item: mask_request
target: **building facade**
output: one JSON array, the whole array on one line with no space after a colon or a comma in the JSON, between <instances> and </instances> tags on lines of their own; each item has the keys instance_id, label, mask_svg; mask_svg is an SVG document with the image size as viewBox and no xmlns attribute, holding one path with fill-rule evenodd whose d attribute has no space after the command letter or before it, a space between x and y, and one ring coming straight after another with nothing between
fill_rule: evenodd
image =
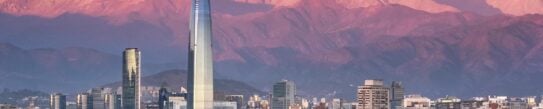
<instances>
[{"instance_id":1,"label":"building facade","mask_svg":"<svg viewBox=\"0 0 543 109\"><path fill-rule=\"evenodd\" d=\"M116 93L114 92L110 92L112 93L107 93L104 95L105 109L121 109L121 95L119 95Z\"/></svg>"},{"instance_id":2,"label":"building facade","mask_svg":"<svg viewBox=\"0 0 543 109\"><path fill-rule=\"evenodd\" d=\"M296 88L295 90L295 85L292 81L284 80L274 84L273 87L272 98L271 105L272 109L289 109L289 107L294 103Z\"/></svg>"},{"instance_id":3,"label":"building facade","mask_svg":"<svg viewBox=\"0 0 543 109\"><path fill-rule=\"evenodd\" d=\"M123 75L122 82L122 102L121 104L123 109L140 109L141 105L141 94L140 90L141 82L141 62L140 58L141 52L136 48L126 48L123 54L123 72L122 77Z\"/></svg>"},{"instance_id":4,"label":"building facade","mask_svg":"<svg viewBox=\"0 0 543 109\"><path fill-rule=\"evenodd\" d=\"M342 109L343 107L342 106L343 100L341 99L335 98L334 100L333 98L331 105L331 109Z\"/></svg>"},{"instance_id":5,"label":"building facade","mask_svg":"<svg viewBox=\"0 0 543 109\"><path fill-rule=\"evenodd\" d=\"M460 109L461 107L461 99L458 98L453 96L447 96L444 98L440 98L436 101L435 108L436 109Z\"/></svg>"},{"instance_id":6,"label":"building facade","mask_svg":"<svg viewBox=\"0 0 543 109\"><path fill-rule=\"evenodd\" d=\"M93 109L93 100L92 96L88 93L80 93L82 94L78 94L77 97L76 104L77 102L77 109Z\"/></svg>"},{"instance_id":7,"label":"building facade","mask_svg":"<svg viewBox=\"0 0 543 109\"><path fill-rule=\"evenodd\" d=\"M389 109L390 103L389 88L385 87L383 81L381 80L365 80L364 85L360 86L359 87L357 93L358 91L358 98L357 96L358 103L359 103L357 108L360 109Z\"/></svg>"},{"instance_id":8,"label":"building facade","mask_svg":"<svg viewBox=\"0 0 543 109\"><path fill-rule=\"evenodd\" d=\"M212 30L211 11L210 0L192 0L192 8L190 20L190 31L188 63L188 100L187 98L188 103L187 107L190 109L212 109L213 107L214 88L213 83L213 70L212 35Z\"/></svg>"},{"instance_id":9,"label":"building facade","mask_svg":"<svg viewBox=\"0 0 543 109\"><path fill-rule=\"evenodd\" d=\"M160 91L159 89L158 106L159 104L158 108L161 109L169 109L169 97L170 93L168 91L165 87L161 87Z\"/></svg>"},{"instance_id":10,"label":"building facade","mask_svg":"<svg viewBox=\"0 0 543 109\"><path fill-rule=\"evenodd\" d=\"M90 91L90 93L93 99L92 103L93 107L93 109L105 109L106 105L105 104L103 93L102 95L103 88L92 88Z\"/></svg>"},{"instance_id":11,"label":"building facade","mask_svg":"<svg viewBox=\"0 0 543 109\"><path fill-rule=\"evenodd\" d=\"M424 97L420 95L407 95L403 100L403 109L430 109L431 107L431 99Z\"/></svg>"},{"instance_id":12,"label":"building facade","mask_svg":"<svg viewBox=\"0 0 543 109\"><path fill-rule=\"evenodd\" d=\"M243 95L226 95L225 99L227 100L225 101L236 102L238 108L244 107L244 99Z\"/></svg>"},{"instance_id":13,"label":"building facade","mask_svg":"<svg viewBox=\"0 0 543 109\"><path fill-rule=\"evenodd\" d=\"M397 81L393 81L391 87L391 92L390 90L391 98L391 102L390 100L391 105L391 109L401 109L403 103L402 102L404 98L404 87L403 87L401 82Z\"/></svg>"},{"instance_id":14,"label":"building facade","mask_svg":"<svg viewBox=\"0 0 543 109\"><path fill-rule=\"evenodd\" d=\"M55 94L51 94L50 97L50 109L66 109L66 96L62 94L58 93L53 93Z\"/></svg>"}]
</instances>

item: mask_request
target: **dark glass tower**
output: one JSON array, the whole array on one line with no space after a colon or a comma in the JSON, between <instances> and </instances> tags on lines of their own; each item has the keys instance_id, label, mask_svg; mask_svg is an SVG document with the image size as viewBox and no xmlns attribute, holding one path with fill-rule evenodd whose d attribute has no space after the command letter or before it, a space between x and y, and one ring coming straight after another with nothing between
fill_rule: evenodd
<instances>
[{"instance_id":1,"label":"dark glass tower","mask_svg":"<svg viewBox=\"0 0 543 109\"><path fill-rule=\"evenodd\" d=\"M123 80L122 87L122 104L121 104L123 109L140 109L140 100L141 96L140 89L140 80L141 70L140 51L136 48L126 48L123 54L123 69L122 82Z\"/></svg>"},{"instance_id":2,"label":"dark glass tower","mask_svg":"<svg viewBox=\"0 0 543 109\"><path fill-rule=\"evenodd\" d=\"M210 0L192 0L192 8L190 22L190 30L188 66L188 72L189 70L188 79L188 98L187 109L213 109L213 86L213 70L212 41L211 19L210 6Z\"/></svg>"},{"instance_id":3,"label":"dark glass tower","mask_svg":"<svg viewBox=\"0 0 543 109\"><path fill-rule=\"evenodd\" d=\"M273 87L272 98L272 102L271 109L289 109L289 105L290 106L295 103L294 102L296 90L294 83L291 81L284 80L274 84Z\"/></svg>"},{"instance_id":4,"label":"dark glass tower","mask_svg":"<svg viewBox=\"0 0 543 109\"><path fill-rule=\"evenodd\" d=\"M169 105L168 106L169 102L168 104L169 100L169 95L170 95L166 88L164 87L162 87L159 91L159 100L158 98L159 109L168 109Z\"/></svg>"},{"instance_id":5,"label":"dark glass tower","mask_svg":"<svg viewBox=\"0 0 543 109\"><path fill-rule=\"evenodd\" d=\"M393 81L391 87L391 109L398 109L404 106L402 104L404 97L404 89L401 82L397 81Z\"/></svg>"}]
</instances>

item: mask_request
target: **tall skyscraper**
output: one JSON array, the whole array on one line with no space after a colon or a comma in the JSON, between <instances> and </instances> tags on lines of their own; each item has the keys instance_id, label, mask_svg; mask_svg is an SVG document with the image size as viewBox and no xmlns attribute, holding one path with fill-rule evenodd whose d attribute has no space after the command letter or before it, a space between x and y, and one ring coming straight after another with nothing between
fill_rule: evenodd
<instances>
[{"instance_id":1,"label":"tall skyscraper","mask_svg":"<svg viewBox=\"0 0 543 109\"><path fill-rule=\"evenodd\" d=\"M390 100L391 98L390 104L391 102L391 109L399 109L403 107L403 103L402 102L404 98L404 88L401 83L402 82L397 81L393 81L391 87L391 96Z\"/></svg>"},{"instance_id":2,"label":"tall skyscraper","mask_svg":"<svg viewBox=\"0 0 543 109\"><path fill-rule=\"evenodd\" d=\"M82 94L78 94L77 99L77 109L93 109L93 104L92 106L93 99L91 95L92 94L86 93L80 93Z\"/></svg>"},{"instance_id":3,"label":"tall skyscraper","mask_svg":"<svg viewBox=\"0 0 543 109\"><path fill-rule=\"evenodd\" d=\"M66 109L66 96L62 94L58 93L54 93L50 95L50 109Z\"/></svg>"},{"instance_id":4,"label":"tall skyscraper","mask_svg":"<svg viewBox=\"0 0 543 109\"><path fill-rule=\"evenodd\" d=\"M210 4L210 0L192 0L192 8L190 22L190 32L188 66L188 90L189 88L188 97L188 109L213 109L213 71L212 42L211 17Z\"/></svg>"},{"instance_id":5,"label":"tall skyscraper","mask_svg":"<svg viewBox=\"0 0 543 109\"><path fill-rule=\"evenodd\" d=\"M122 92L122 108L125 109L140 109L141 95L140 88L141 62L140 58L141 52L136 48L126 48L123 54L123 65Z\"/></svg>"},{"instance_id":6,"label":"tall skyscraper","mask_svg":"<svg viewBox=\"0 0 543 109\"><path fill-rule=\"evenodd\" d=\"M359 103L357 107L359 109L389 109L389 88L385 87L383 81L381 80L365 80L364 84L363 86L359 86L358 91L358 103Z\"/></svg>"},{"instance_id":7,"label":"tall skyscraper","mask_svg":"<svg viewBox=\"0 0 543 109\"><path fill-rule=\"evenodd\" d=\"M273 89L271 105L272 109L289 109L289 108L294 102L296 89L295 88L295 84L291 81L283 80L283 81L276 83L273 85Z\"/></svg>"}]
</instances>

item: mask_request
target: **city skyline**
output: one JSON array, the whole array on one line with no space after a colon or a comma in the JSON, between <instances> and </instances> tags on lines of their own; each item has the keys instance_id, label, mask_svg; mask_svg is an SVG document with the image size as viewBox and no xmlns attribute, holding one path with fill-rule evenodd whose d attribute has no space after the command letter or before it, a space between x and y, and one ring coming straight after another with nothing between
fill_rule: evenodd
<instances>
[{"instance_id":1,"label":"city skyline","mask_svg":"<svg viewBox=\"0 0 543 109\"><path fill-rule=\"evenodd\" d=\"M358 99L358 86L370 79L382 79L390 93L389 107L401 107L402 97L413 94L419 94L425 97L411 96L413 101L442 98L442 105L459 105L455 98L443 98L449 95L463 100L478 96L499 95L520 98L507 98L514 103L521 104L528 101L521 98L543 95L543 87L534 84L543 82L543 44L543 6L540 0L418 0L414 1L404 0L249 0L192 0L92 1L70 2L66 0L0 0L0 89L6 89L7 96L13 90L31 89L33 94L41 96L55 92L66 94L68 107L77 105L77 95L88 96L95 105L85 107L106 108L115 108L117 99L123 99L121 104L138 108L147 108L140 101L149 98L149 94L138 91L153 91L164 82L171 93L181 91L180 87L188 88L188 107L194 106L193 101L204 101L208 109L216 96L229 95L245 95L244 101L248 100L250 94L258 94L265 99L267 93L273 93L273 85L282 79L295 83L297 96L323 98L327 101L337 101L330 105ZM101 87L125 90L120 93L98 93ZM137 48L137 53L128 55L126 50ZM231 105L221 101L218 105ZM42 104L38 96L36 104ZM294 101L304 101L293 97ZM274 104L270 97L269 104Z\"/></svg>"}]
</instances>

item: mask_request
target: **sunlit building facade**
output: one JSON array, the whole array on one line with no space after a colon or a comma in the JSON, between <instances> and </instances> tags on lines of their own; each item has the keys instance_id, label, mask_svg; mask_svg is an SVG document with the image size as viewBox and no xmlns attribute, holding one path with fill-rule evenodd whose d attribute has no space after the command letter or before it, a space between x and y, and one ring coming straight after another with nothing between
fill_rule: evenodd
<instances>
[{"instance_id":1,"label":"sunlit building facade","mask_svg":"<svg viewBox=\"0 0 543 109\"><path fill-rule=\"evenodd\" d=\"M58 93L54 93L50 95L50 109L66 109L66 96L62 94Z\"/></svg>"},{"instance_id":2,"label":"sunlit building facade","mask_svg":"<svg viewBox=\"0 0 543 109\"><path fill-rule=\"evenodd\" d=\"M212 109L213 107L214 88L213 83L213 70L212 35L212 30L211 11L210 0L192 0L192 8L190 20L190 37L189 41L188 70L188 92L187 107L190 109Z\"/></svg>"},{"instance_id":3,"label":"sunlit building facade","mask_svg":"<svg viewBox=\"0 0 543 109\"><path fill-rule=\"evenodd\" d=\"M141 52L136 48L126 48L123 54L123 72L122 77L123 75L122 82L122 102L121 104L123 109L138 109L142 106L140 105L141 101L141 94L140 90L141 82L141 62L140 58Z\"/></svg>"},{"instance_id":4,"label":"sunlit building facade","mask_svg":"<svg viewBox=\"0 0 543 109\"><path fill-rule=\"evenodd\" d=\"M359 109L389 109L390 100L389 93L389 88L385 87L383 81L384 80L365 80L364 85L360 86L359 87L357 93L358 91L358 103L359 103L357 107Z\"/></svg>"}]
</instances>

